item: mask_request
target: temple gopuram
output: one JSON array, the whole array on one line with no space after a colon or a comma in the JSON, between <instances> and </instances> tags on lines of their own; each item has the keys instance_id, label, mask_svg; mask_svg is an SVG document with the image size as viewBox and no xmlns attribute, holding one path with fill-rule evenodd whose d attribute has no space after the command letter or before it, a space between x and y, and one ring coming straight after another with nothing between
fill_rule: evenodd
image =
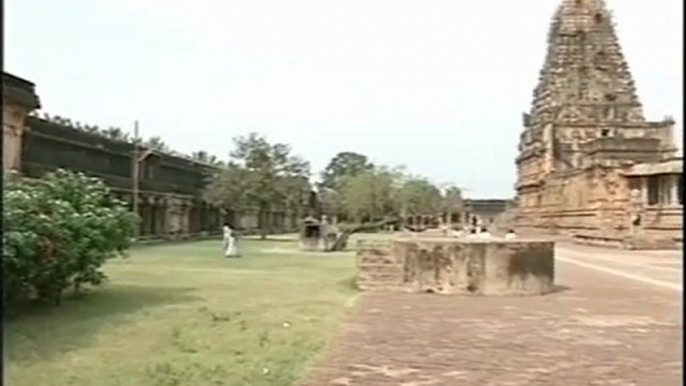
<instances>
[{"instance_id":1,"label":"temple gopuram","mask_svg":"<svg viewBox=\"0 0 686 386\"><path fill-rule=\"evenodd\" d=\"M634 249L671 248L680 247L682 242L683 190L683 165L673 139L674 122L670 117L659 121L646 121L629 68L620 47L611 14L603 0L563 0L554 17L548 36L548 50L530 112L524 116L517 160L517 208L515 218L517 228L524 232L567 235L582 243L608 245Z\"/></svg>"}]
</instances>

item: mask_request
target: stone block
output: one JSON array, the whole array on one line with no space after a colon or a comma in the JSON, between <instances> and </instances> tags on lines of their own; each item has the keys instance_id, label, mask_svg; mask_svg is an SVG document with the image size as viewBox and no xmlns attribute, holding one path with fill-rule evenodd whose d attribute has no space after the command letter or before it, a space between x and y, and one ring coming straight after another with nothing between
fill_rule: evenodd
<instances>
[{"instance_id":1,"label":"stone block","mask_svg":"<svg viewBox=\"0 0 686 386\"><path fill-rule=\"evenodd\" d=\"M448 238L403 238L382 244L374 243L361 243L358 253L358 287L364 290L378 289L451 294L496 295L537 295L551 292L554 287L554 243L549 241L527 240L471 240Z\"/></svg>"},{"instance_id":2,"label":"stone block","mask_svg":"<svg viewBox=\"0 0 686 386\"><path fill-rule=\"evenodd\" d=\"M358 271L357 284L359 289L366 290L375 290L382 289L391 290L399 288L402 283L402 265L397 256L392 253L392 246L390 242L384 241L359 241L358 246L357 259Z\"/></svg>"},{"instance_id":3,"label":"stone block","mask_svg":"<svg viewBox=\"0 0 686 386\"><path fill-rule=\"evenodd\" d=\"M533 295L551 293L554 289L554 243L549 241L514 241L496 241L485 243L469 243L469 249L477 256L483 256L485 272L483 283L482 294L489 295L510 294L517 295Z\"/></svg>"}]
</instances>

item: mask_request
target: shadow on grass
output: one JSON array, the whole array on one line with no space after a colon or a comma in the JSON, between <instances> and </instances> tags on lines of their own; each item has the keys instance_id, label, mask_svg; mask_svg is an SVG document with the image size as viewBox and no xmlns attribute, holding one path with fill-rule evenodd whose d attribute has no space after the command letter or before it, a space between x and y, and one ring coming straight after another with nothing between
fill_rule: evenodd
<instances>
[{"instance_id":1,"label":"shadow on grass","mask_svg":"<svg viewBox=\"0 0 686 386\"><path fill-rule=\"evenodd\" d=\"M360 289L357 283L357 275L353 275L353 276L347 278L339 281L338 285L347 292L360 292Z\"/></svg>"},{"instance_id":2,"label":"shadow on grass","mask_svg":"<svg viewBox=\"0 0 686 386\"><path fill-rule=\"evenodd\" d=\"M94 335L105 328L126 322L126 317L136 312L150 307L191 302L200 299L189 294L192 288L159 287L111 284L104 287L91 290L80 297L66 296L60 307L42 306L30 306L23 309L17 316L4 322L4 346L8 351L10 360L24 360L37 357L44 359L57 354L63 354L72 350L87 347Z\"/></svg>"}]
</instances>

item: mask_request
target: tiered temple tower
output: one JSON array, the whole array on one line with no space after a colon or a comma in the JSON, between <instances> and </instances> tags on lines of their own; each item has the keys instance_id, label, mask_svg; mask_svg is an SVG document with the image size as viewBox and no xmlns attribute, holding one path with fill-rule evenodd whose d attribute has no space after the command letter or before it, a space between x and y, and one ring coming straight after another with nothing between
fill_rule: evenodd
<instances>
[{"instance_id":1,"label":"tiered temple tower","mask_svg":"<svg viewBox=\"0 0 686 386\"><path fill-rule=\"evenodd\" d=\"M549 197L555 194L555 189L550 189L550 182L595 166L616 167L633 163L658 162L676 153L672 135L674 122L669 117L660 122L649 122L645 120L634 82L620 47L612 20L603 0L563 0L554 16L548 37L548 50L530 112L524 115L524 127L519 144L517 193L519 206L523 216L537 216L553 203L560 203L557 199Z\"/></svg>"}]
</instances>

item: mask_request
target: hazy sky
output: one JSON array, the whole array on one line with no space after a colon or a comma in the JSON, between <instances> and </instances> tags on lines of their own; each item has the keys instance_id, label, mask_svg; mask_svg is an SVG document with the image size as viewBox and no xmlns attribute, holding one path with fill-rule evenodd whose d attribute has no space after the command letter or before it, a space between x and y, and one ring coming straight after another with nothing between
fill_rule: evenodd
<instances>
[{"instance_id":1,"label":"hazy sky","mask_svg":"<svg viewBox=\"0 0 686 386\"><path fill-rule=\"evenodd\" d=\"M257 130L273 141L287 142L319 172L338 151L356 151L387 165L406 165L409 171L429 177L436 183L453 182L464 187L470 197L512 197L516 150L522 113L528 111L546 49L546 36L553 12L561 0L238 0L9 0L5 2L5 70L35 82L45 111L101 127L118 126L130 131L137 118L146 137L160 135L173 149L188 153L202 149L226 159L233 137ZM683 0L607 0L618 25L618 33L648 119L657 121L667 114L675 117L679 134L682 130Z\"/></svg>"}]
</instances>

